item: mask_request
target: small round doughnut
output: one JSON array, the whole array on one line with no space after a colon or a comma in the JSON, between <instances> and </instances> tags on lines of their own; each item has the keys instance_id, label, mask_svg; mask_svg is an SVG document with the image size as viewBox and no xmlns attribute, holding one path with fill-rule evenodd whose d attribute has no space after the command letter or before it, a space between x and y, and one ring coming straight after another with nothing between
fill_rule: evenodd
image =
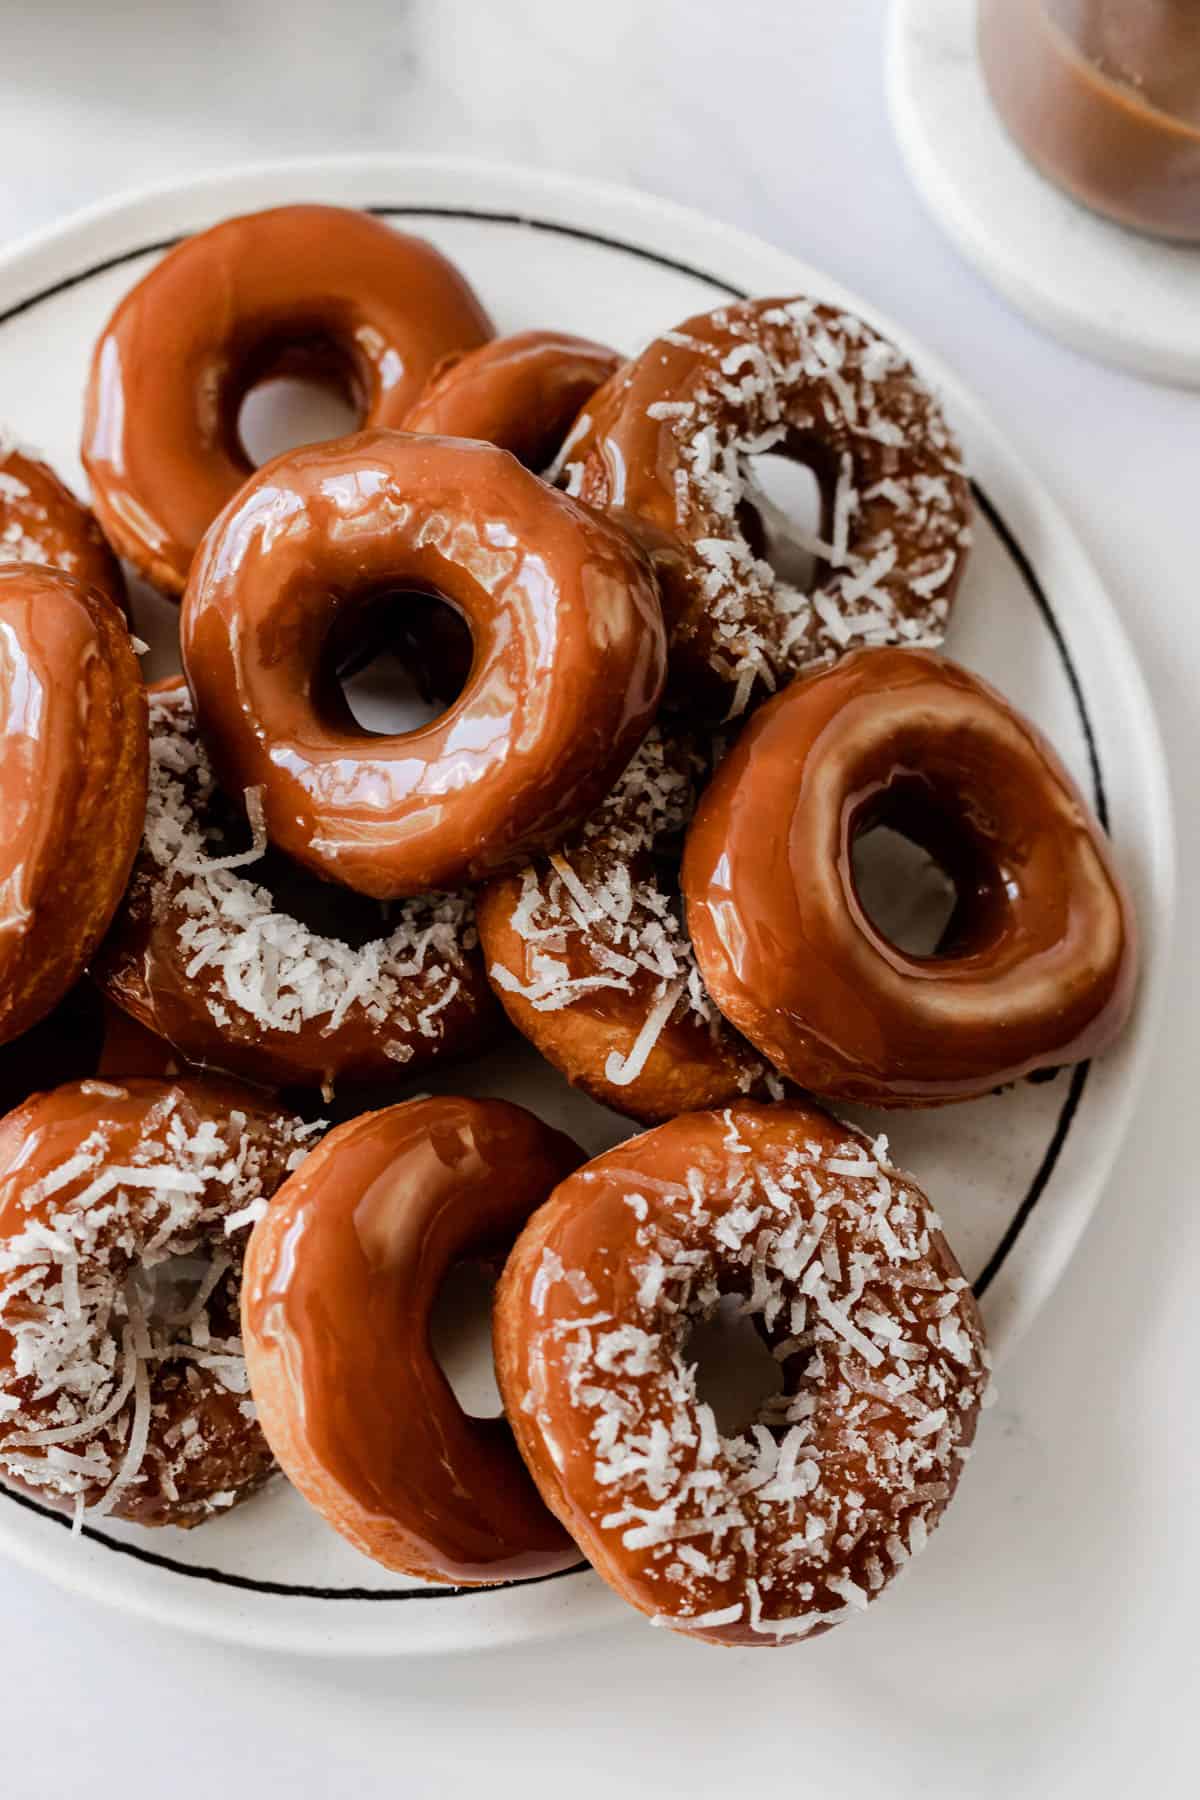
<instances>
[{"instance_id":1,"label":"small round doughnut","mask_svg":"<svg viewBox=\"0 0 1200 1800\"><path fill-rule=\"evenodd\" d=\"M781 1098L784 1085L771 1066L731 1029L706 992L678 911L677 877L681 840L709 766L698 737L670 735L654 725L615 787L573 842L519 872L494 878L477 895L479 930L489 976L513 1024L572 1082L598 1101L647 1124L744 1096Z\"/></svg>"},{"instance_id":2,"label":"small round doughnut","mask_svg":"<svg viewBox=\"0 0 1200 1800\"><path fill-rule=\"evenodd\" d=\"M1134 917L1101 831L1050 744L985 682L931 651L885 649L859 652L787 689L753 718L703 796L687 840L683 868L688 923L704 982L727 1018L790 1079L821 1095L885 1106L925 1106L976 1097L1032 1072L1081 1060L1103 1050L1123 1027L1132 1001L1136 962ZM855 885L851 851L858 836L886 824L927 851L954 882L957 904L934 955L910 956L884 937L865 913Z\"/></svg>"},{"instance_id":3,"label":"small round doughnut","mask_svg":"<svg viewBox=\"0 0 1200 1800\"><path fill-rule=\"evenodd\" d=\"M280 457L249 482L210 532L192 573L181 618L183 658L200 731L226 790L259 787L270 842L329 879L381 899L462 886L556 843L588 814L627 763L657 708L665 670L665 638L656 586L645 557L619 528L549 487L506 452L484 443L376 430ZM446 712L424 727L392 737L358 726L331 674L331 651L349 646L373 602L411 590L435 593L462 612L473 632L475 655L467 685Z\"/></svg>"},{"instance_id":4,"label":"small round doughnut","mask_svg":"<svg viewBox=\"0 0 1200 1800\"><path fill-rule=\"evenodd\" d=\"M169 1077L182 1073L181 1060L170 1044L157 1037L108 1000L92 980L85 975L46 1017L18 1038L0 1046L0 1118L40 1091L83 1079L117 1081L129 1077Z\"/></svg>"},{"instance_id":5,"label":"small round doughnut","mask_svg":"<svg viewBox=\"0 0 1200 1800\"><path fill-rule=\"evenodd\" d=\"M254 470L238 430L240 408L249 390L281 374L302 374L342 389L358 407L363 426L399 426L435 365L449 352L478 345L493 335L489 319L464 277L435 247L362 212L331 206L296 204L233 218L185 240L157 263L120 303L96 344L86 398L82 455L101 522L112 544L167 596L181 595L194 554L206 529Z\"/></svg>"},{"instance_id":6,"label":"small round doughnut","mask_svg":"<svg viewBox=\"0 0 1200 1800\"><path fill-rule=\"evenodd\" d=\"M267 1437L290 1480L344 1537L377 1562L428 1580L474 1586L544 1574L578 1561L578 1552L539 1500L503 1418L474 1418L464 1412L430 1348L430 1311L447 1273L463 1260L498 1265L529 1215L583 1158L573 1142L507 1102L446 1097L409 1102L357 1118L334 1130L279 1193L250 1239L243 1290L244 1337L252 1387Z\"/></svg>"},{"instance_id":7,"label":"small round doughnut","mask_svg":"<svg viewBox=\"0 0 1200 1800\"><path fill-rule=\"evenodd\" d=\"M120 565L105 540L93 515L59 479L52 469L32 452L16 447L0 429L0 567L10 563L29 563L57 568L101 592L127 613L126 587Z\"/></svg>"},{"instance_id":8,"label":"small round doughnut","mask_svg":"<svg viewBox=\"0 0 1200 1800\"><path fill-rule=\"evenodd\" d=\"M872 1602L924 1543L953 1495L987 1389L987 1356L978 1309L924 1193L888 1163L886 1141L871 1142L815 1108L740 1102L726 1110L683 1116L605 1153L562 1182L520 1236L506 1266L493 1309L497 1372L508 1418L543 1497L604 1579L655 1623L722 1645L777 1646L817 1635ZM687 1344L693 1322L713 1316L723 1295L737 1296L779 1362L783 1389L737 1434L722 1432L700 1392Z\"/></svg>"},{"instance_id":9,"label":"small round doughnut","mask_svg":"<svg viewBox=\"0 0 1200 1800\"><path fill-rule=\"evenodd\" d=\"M111 599L56 570L20 564L0 567L0 1044L17 1037L49 1012L75 984L117 909L140 838L147 783L147 715L142 677L123 617Z\"/></svg>"},{"instance_id":10,"label":"small round doughnut","mask_svg":"<svg viewBox=\"0 0 1200 1800\"><path fill-rule=\"evenodd\" d=\"M860 318L834 307L801 297L738 302L690 319L654 342L595 395L563 449L565 491L617 516L650 550L659 574L671 636L671 704L734 718L803 669L860 644L940 643L969 548L970 497L958 446L934 397L899 350ZM777 574L766 557L773 510L753 481L751 459L768 452L810 467L822 489L824 520L820 536L806 545L818 555L816 586L807 594ZM800 542L789 527L783 541Z\"/></svg>"},{"instance_id":11,"label":"small round doughnut","mask_svg":"<svg viewBox=\"0 0 1200 1800\"><path fill-rule=\"evenodd\" d=\"M275 1466L251 1406L238 1323L238 1287L247 1231L316 1131L232 1083L86 1080L36 1096L0 1122L0 1476L80 1514L111 1515L146 1525L197 1525L259 1488Z\"/></svg>"},{"instance_id":12,"label":"small round doughnut","mask_svg":"<svg viewBox=\"0 0 1200 1800\"><path fill-rule=\"evenodd\" d=\"M525 467L539 473L550 467L578 413L598 387L622 365L618 353L592 341L563 333L533 330L494 340L480 348L448 356L434 371L418 401L404 421L404 429L485 440L512 452Z\"/></svg>"},{"instance_id":13,"label":"small round doughnut","mask_svg":"<svg viewBox=\"0 0 1200 1800\"><path fill-rule=\"evenodd\" d=\"M383 908L279 863L260 832L250 850L221 856L212 839L233 814L217 792L182 679L160 683L150 696L150 778L144 837L129 888L92 970L109 997L193 1064L215 1066L263 1084L322 1085L395 1079L450 1056L475 1053L494 1039L503 1021L485 976L469 894L421 896ZM311 914L317 906L328 920L325 930L291 914L262 882L268 872ZM348 942L346 928L361 923L367 935Z\"/></svg>"}]
</instances>

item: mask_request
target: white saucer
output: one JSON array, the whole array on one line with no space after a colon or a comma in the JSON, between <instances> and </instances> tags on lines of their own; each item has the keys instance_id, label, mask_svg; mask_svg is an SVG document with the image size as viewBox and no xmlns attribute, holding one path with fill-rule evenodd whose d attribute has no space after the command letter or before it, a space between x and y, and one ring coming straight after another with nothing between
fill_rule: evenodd
<instances>
[{"instance_id":1,"label":"white saucer","mask_svg":"<svg viewBox=\"0 0 1200 1800\"><path fill-rule=\"evenodd\" d=\"M858 309L901 342L939 389L965 446L978 500L977 539L946 647L1009 694L1056 743L1110 831L1142 920L1144 963L1137 1017L1111 1057L965 1106L874 1119L929 1191L981 1299L993 1347L1001 1361L1058 1281L1094 1208L1129 1124L1163 996L1173 894L1172 829L1164 763L1150 703L1128 641L1092 564L1054 503L952 375L866 303L785 252L647 196L526 171L435 159L367 157L255 168L136 195L79 216L0 256L0 415L19 439L39 444L67 479L83 484L77 454L84 378L91 346L113 305L173 239L233 213L302 198L371 207L403 227L425 233L462 265L503 331L538 325L563 327L631 350L662 330L737 293L812 293ZM252 1501L199 1530L147 1532L107 1520L72 1539L59 1516L0 1488L0 1546L68 1587L179 1627L256 1645L327 1654L418 1653L484 1646L621 1619L622 1606L590 1571L492 1591L433 1588L390 1574L357 1554L280 1479ZM573 1092L530 1051L507 1047L423 1085L520 1099L594 1153L629 1133L629 1124ZM170 669L176 610L135 588L136 626L157 647L150 674ZM957 1506L970 1513L970 1479Z\"/></svg>"},{"instance_id":2,"label":"white saucer","mask_svg":"<svg viewBox=\"0 0 1200 1800\"><path fill-rule=\"evenodd\" d=\"M892 0L887 78L892 119L910 174L930 208L960 250L1015 306L1068 344L1094 357L1163 381L1200 386L1200 247L1180 246L1131 232L1074 203L1032 168L1008 137L987 96L976 50L974 0Z\"/></svg>"}]
</instances>

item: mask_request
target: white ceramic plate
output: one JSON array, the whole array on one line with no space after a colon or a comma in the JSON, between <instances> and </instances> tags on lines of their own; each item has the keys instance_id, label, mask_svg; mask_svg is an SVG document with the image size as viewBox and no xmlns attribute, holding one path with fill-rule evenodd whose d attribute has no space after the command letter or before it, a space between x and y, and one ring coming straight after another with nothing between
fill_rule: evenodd
<instances>
[{"instance_id":1,"label":"white ceramic plate","mask_svg":"<svg viewBox=\"0 0 1200 1800\"><path fill-rule=\"evenodd\" d=\"M1071 529L955 379L918 345L906 346L940 389L966 445L979 496L979 543L957 607L949 650L1006 690L1053 738L1110 829L1144 923L1145 964L1137 1019L1119 1049L1102 1063L962 1107L878 1121L928 1188L980 1293L995 1349L1002 1358L1057 1281L1093 1208L1130 1119L1163 986L1173 887L1171 820L1163 759L1145 687L1109 600ZM0 257L0 418L77 482L81 395L90 348L112 305L175 238L233 213L301 198L361 205L428 235L464 267L502 329L560 325L631 350L663 329L734 294L806 291L853 306L905 341L871 306L784 252L648 197L528 172L408 157L317 161L243 171L141 195L85 213ZM73 1539L54 1514L0 1489L0 1542L24 1562L89 1595L191 1629L259 1645L342 1654L441 1651L575 1629L621 1617L620 1605L594 1575L581 1569L540 1583L476 1592L426 1587L383 1571L350 1549L280 1480L246 1506L198 1531L145 1533L110 1522ZM570 1091L529 1053L506 1050L440 1084L522 1099L595 1152L627 1134L626 1124ZM139 628L160 638L172 615L140 590Z\"/></svg>"}]
</instances>

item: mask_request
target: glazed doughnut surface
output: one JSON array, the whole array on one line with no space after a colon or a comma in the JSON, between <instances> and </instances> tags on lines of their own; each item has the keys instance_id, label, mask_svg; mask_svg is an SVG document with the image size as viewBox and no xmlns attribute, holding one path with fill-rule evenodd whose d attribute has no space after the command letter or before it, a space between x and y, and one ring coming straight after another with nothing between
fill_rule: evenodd
<instances>
[{"instance_id":1,"label":"glazed doughnut surface","mask_svg":"<svg viewBox=\"0 0 1200 1800\"><path fill-rule=\"evenodd\" d=\"M588 814L627 763L657 707L665 671L665 639L656 585L645 557L619 529L546 485L501 449L477 442L377 430L283 456L257 473L215 525L193 570L181 619L184 662L201 732L222 785L231 792L258 786L270 842L326 877L380 899L463 886L555 843ZM369 733L356 723L328 668L331 646L351 644L370 606L389 594L401 612L404 590L438 594L464 614L476 648L467 686L447 711L422 728L392 737Z\"/></svg>"},{"instance_id":2,"label":"glazed doughnut surface","mask_svg":"<svg viewBox=\"0 0 1200 1800\"><path fill-rule=\"evenodd\" d=\"M181 594L193 556L206 529L253 470L239 434L239 407L251 388L279 374L303 374L345 389L357 404L363 426L398 426L439 359L491 337L490 321L465 279L434 247L361 212L332 206L295 205L228 219L174 247L121 301L95 347L86 402L82 457L92 483L95 507L111 542L166 594Z\"/></svg>"},{"instance_id":3,"label":"glazed doughnut surface","mask_svg":"<svg viewBox=\"0 0 1200 1800\"><path fill-rule=\"evenodd\" d=\"M583 1157L575 1145L519 1107L500 1101L442 1097L412 1101L354 1119L333 1132L278 1195L250 1240L243 1296L246 1354L265 1431L286 1473L327 1519L364 1553L386 1566L436 1581L479 1585L543 1574L578 1561L577 1551L541 1503L503 1418L477 1419L465 1414L430 1348L429 1313L447 1272L464 1258L498 1265L530 1213Z\"/></svg>"},{"instance_id":4,"label":"glazed doughnut surface","mask_svg":"<svg viewBox=\"0 0 1200 1800\"><path fill-rule=\"evenodd\" d=\"M450 356L435 370L417 402L403 423L406 430L481 439L505 448L534 473L549 469L578 413L597 388L621 366L621 356L602 345L566 333L532 330L493 340L478 349Z\"/></svg>"},{"instance_id":5,"label":"glazed doughnut surface","mask_svg":"<svg viewBox=\"0 0 1200 1800\"><path fill-rule=\"evenodd\" d=\"M878 1105L931 1105L981 1095L1033 1071L1082 1060L1105 1049L1123 1027L1132 1001L1136 969L1136 923L1101 830L1051 746L985 682L926 650L864 650L792 685L753 718L704 795L688 836L682 871L689 926L704 979L721 1010L782 1071L817 1094ZM884 937L861 905L853 871L854 842L875 824L891 825L939 861L957 889L956 907L934 955L912 956Z\"/></svg>"},{"instance_id":6,"label":"glazed doughnut surface","mask_svg":"<svg viewBox=\"0 0 1200 1800\"><path fill-rule=\"evenodd\" d=\"M469 894L423 895L384 909L316 882L302 870L284 871L284 878L302 901L335 901L326 930L293 915L262 883L267 847L261 830L250 850L222 856L206 834L220 820L221 806L206 754L197 736L187 689L179 679L164 683L150 696L150 778L145 830L133 877L93 971L109 996L193 1063L216 1066L261 1083L333 1086L340 1082L396 1079L444 1058L479 1051L494 1037L501 1020L484 972ZM369 915L371 936L348 942L346 911Z\"/></svg>"},{"instance_id":7,"label":"glazed doughnut surface","mask_svg":"<svg viewBox=\"0 0 1200 1800\"><path fill-rule=\"evenodd\" d=\"M507 1414L546 1501L616 1592L659 1624L724 1644L778 1645L815 1635L870 1604L922 1546L954 1492L987 1384L987 1358L977 1306L923 1193L889 1164L885 1139L873 1143L814 1108L741 1104L678 1118L597 1158L563 1182L521 1235L506 1266L495 1309L497 1369ZM779 1362L783 1387L744 1430L724 1435L698 1389L687 1342L692 1321L712 1314L723 1295L737 1295Z\"/></svg>"},{"instance_id":8,"label":"glazed doughnut surface","mask_svg":"<svg viewBox=\"0 0 1200 1800\"><path fill-rule=\"evenodd\" d=\"M147 783L147 729L145 689L123 617L111 600L57 570L14 563L0 567L0 1044L14 1038L37 1022L74 986L119 904L140 837Z\"/></svg>"},{"instance_id":9,"label":"glazed doughnut surface","mask_svg":"<svg viewBox=\"0 0 1200 1800\"><path fill-rule=\"evenodd\" d=\"M250 1404L238 1322L238 1282L246 1232L315 1131L232 1083L133 1080L120 1084L92 1079L39 1095L0 1122L0 1473L45 1498L97 1517L108 1513L146 1525L194 1525L246 1497L272 1473L273 1463Z\"/></svg>"},{"instance_id":10,"label":"glazed doughnut surface","mask_svg":"<svg viewBox=\"0 0 1200 1800\"><path fill-rule=\"evenodd\" d=\"M970 498L958 446L936 401L898 349L856 316L802 297L735 302L665 333L607 383L583 413L563 452L565 490L621 519L648 546L659 574L671 633L671 701L686 711L735 717L800 670L861 644L940 643L970 543ZM805 543L818 557L816 585L807 593L777 574L767 556L769 505L754 480L752 459L770 453L810 466L822 490L824 527Z\"/></svg>"}]
</instances>

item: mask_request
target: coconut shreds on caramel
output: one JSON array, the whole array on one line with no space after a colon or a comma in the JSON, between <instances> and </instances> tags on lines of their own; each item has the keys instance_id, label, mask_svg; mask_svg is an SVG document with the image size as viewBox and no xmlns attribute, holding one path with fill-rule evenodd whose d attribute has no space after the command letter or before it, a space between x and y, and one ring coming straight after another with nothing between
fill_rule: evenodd
<instances>
[{"instance_id":1,"label":"coconut shreds on caramel","mask_svg":"<svg viewBox=\"0 0 1200 1800\"><path fill-rule=\"evenodd\" d=\"M120 1165L109 1158L112 1127L103 1121L103 1101L125 1091L107 1082L81 1084L98 1102L99 1120L73 1154L31 1182L19 1164L0 1181L0 1203L26 1212L26 1224L0 1242L0 1472L56 1500L77 1503L77 1524L86 1515L101 1516L136 1493L153 1459L153 1478L169 1505L189 1464L205 1452L204 1438L183 1404L173 1406L165 1429L153 1397L155 1375L167 1365L191 1366L239 1400L247 1420L253 1417L237 1315L237 1278L246 1237L283 1173L298 1165L322 1127L283 1116L247 1131L247 1116L235 1109L219 1124L211 1118L184 1120L179 1091L170 1087L147 1115L132 1157ZM203 1259L201 1272L184 1281L163 1279L179 1258ZM236 1495L216 1492L195 1505L199 1514L232 1502ZM229 1247L213 1252L214 1239Z\"/></svg>"}]
</instances>

